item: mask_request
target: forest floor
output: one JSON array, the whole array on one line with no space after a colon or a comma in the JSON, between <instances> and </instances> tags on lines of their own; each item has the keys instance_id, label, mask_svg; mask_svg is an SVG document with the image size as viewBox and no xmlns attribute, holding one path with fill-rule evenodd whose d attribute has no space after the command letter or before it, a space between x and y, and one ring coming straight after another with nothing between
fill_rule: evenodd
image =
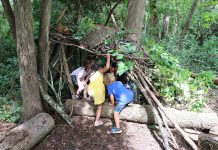
<instances>
[{"instance_id":1,"label":"forest floor","mask_svg":"<svg viewBox=\"0 0 218 150\"><path fill-rule=\"evenodd\" d=\"M93 117L77 116L73 116L73 127L70 127L56 115L54 116L56 123L55 127L50 134L45 137L40 143L33 148L33 150L95 150L155 150L162 150L164 149L162 144L160 135L154 130L154 126L147 126L146 124L142 124L131 122L121 121L121 126L123 133L114 135L109 132L112 126L111 120L104 118L102 119L104 123L102 126L96 127L93 126L94 119ZM215 89L209 96L210 99L206 107L207 111L209 109L216 112L218 115L218 89ZM189 150L190 148L179 134L173 131L178 143L181 150ZM14 126L14 124L8 125L10 124L1 125L2 122L0 122L0 134L4 133Z\"/></svg>"}]
</instances>

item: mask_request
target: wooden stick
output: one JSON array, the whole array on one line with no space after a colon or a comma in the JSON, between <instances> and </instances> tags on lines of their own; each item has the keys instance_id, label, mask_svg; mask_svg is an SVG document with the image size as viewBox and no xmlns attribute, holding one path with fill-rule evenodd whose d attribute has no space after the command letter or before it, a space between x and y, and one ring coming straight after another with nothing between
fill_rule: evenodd
<instances>
[{"instance_id":1,"label":"wooden stick","mask_svg":"<svg viewBox=\"0 0 218 150\"><path fill-rule=\"evenodd\" d=\"M64 68L64 72L66 77L67 84L70 90L72 98L74 99L76 97L76 93L73 85L72 80L70 76L69 68L67 62L66 56L64 51L64 47L65 46L61 45L62 59Z\"/></svg>"},{"instance_id":2,"label":"wooden stick","mask_svg":"<svg viewBox=\"0 0 218 150\"><path fill-rule=\"evenodd\" d=\"M160 117L158 114L158 113L155 107L153 106L151 98L146 94L146 91L140 83L138 82L131 76L131 78L134 82L138 84L139 88L143 94L146 98L149 104L156 119L160 130L161 134L164 144L166 150L170 150L169 143L166 135L165 134L161 118ZM137 72L139 78L143 85L144 83L144 81L142 77L140 75L139 77L139 72Z\"/></svg>"},{"instance_id":3,"label":"wooden stick","mask_svg":"<svg viewBox=\"0 0 218 150\"><path fill-rule=\"evenodd\" d=\"M58 93L58 97L60 97L58 100L57 98L59 105L63 106L62 102L61 101L61 91L63 86L62 85L62 81L63 71L63 67L62 58L60 58L60 75L59 82ZM60 54L60 56L61 56L61 55Z\"/></svg>"},{"instance_id":4,"label":"wooden stick","mask_svg":"<svg viewBox=\"0 0 218 150\"><path fill-rule=\"evenodd\" d=\"M145 85L145 89L146 91L153 100L157 105L163 112L165 115L174 126L181 134L186 141L192 148L192 149L197 150L197 146L189 137L180 127L173 119L171 119L164 109L164 108L157 98L156 97L149 88L146 82Z\"/></svg>"},{"instance_id":5,"label":"wooden stick","mask_svg":"<svg viewBox=\"0 0 218 150\"><path fill-rule=\"evenodd\" d=\"M77 47L88 52L93 54L96 55L103 56L101 55L106 56L106 54L100 54L99 52L90 50L91 49L88 49L81 45L77 45L72 43L67 43L55 40L51 38L50 39L50 40L56 43L63 44L64 45ZM124 55L124 57L131 59L140 60L146 60L146 58L140 58L132 56L128 56Z\"/></svg>"},{"instance_id":6,"label":"wooden stick","mask_svg":"<svg viewBox=\"0 0 218 150\"><path fill-rule=\"evenodd\" d=\"M72 126L72 120L63 110L55 101L49 94L48 96L48 93L44 90L43 85L40 78L38 79L39 81L40 92L43 98L50 106L56 110L69 125Z\"/></svg>"},{"instance_id":7,"label":"wooden stick","mask_svg":"<svg viewBox=\"0 0 218 150\"><path fill-rule=\"evenodd\" d=\"M173 147L178 150L179 150L179 147L176 141L174 136L171 131L166 121L166 119L163 113L160 109L159 107L157 108L162 118L162 120L164 124L165 127L169 133L171 138L173 142Z\"/></svg>"},{"instance_id":8,"label":"wooden stick","mask_svg":"<svg viewBox=\"0 0 218 150\"><path fill-rule=\"evenodd\" d=\"M143 71L138 67L140 65L136 62L138 61L135 61L136 65L135 64L136 69L140 71L141 73L141 74L145 80L146 82L155 94L157 97L160 97L160 95L155 88L148 79Z\"/></svg>"},{"instance_id":9,"label":"wooden stick","mask_svg":"<svg viewBox=\"0 0 218 150\"><path fill-rule=\"evenodd\" d=\"M111 17L111 18L115 28L116 29L118 30L118 25L117 24L114 16L112 12Z\"/></svg>"}]
</instances>

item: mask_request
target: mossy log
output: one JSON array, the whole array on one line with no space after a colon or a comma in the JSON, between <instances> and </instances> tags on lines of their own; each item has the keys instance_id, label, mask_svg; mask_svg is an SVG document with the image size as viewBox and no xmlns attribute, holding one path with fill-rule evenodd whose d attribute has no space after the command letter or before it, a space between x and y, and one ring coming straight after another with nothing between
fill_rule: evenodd
<instances>
[{"instance_id":1,"label":"mossy log","mask_svg":"<svg viewBox=\"0 0 218 150\"><path fill-rule=\"evenodd\" d=\"M203 133L199 135L198 142L199 150L218 150L218 137L217 135L205 134Z\"/></svg>"},{"instance_id":2,"label":"mossy log","mask_svg":"<svg viewBox=\"0 0 218 150\"><path fill-rule=\"evenodd\" d=\"M218 123L218 118L216 113L200 113L184 111L180 111L172 108L165 108L166 111L171 117L173 119L182 127L190 128L209 129L217 125ZM154 116L151 110L150 106L147 105L143 106L138 104L134 104L130 106L127 106L120 114L120 119L123 120L149 124L155 124L158 122L154 120ZM73 115L91 116L95 116L95 111L96 107L94 106L93 102L89 102L82 100L73 100L69 99L65 101L65 109L67 113L69 113L73 110ZM105 102L103 106L102 117L111 118L113 117L113 106L109 105L109 103ZM167 123L169 126L173 126L172 125L167 119Z\"/></svg>"},{"instance_id":3,"label":"mossy log","mask_svg":"<svg viewBox=\"0 0 218 150\"><path fill-rule=\"evenodd\" d=\"M28 121L18 126L11 130L1 139L0 144L0 150L28 150L30 149L36 144L46 135L51 131L54 126L54 120L49 114L45 113L41 113L36 116Z\"/></svg>"}]
</instances>

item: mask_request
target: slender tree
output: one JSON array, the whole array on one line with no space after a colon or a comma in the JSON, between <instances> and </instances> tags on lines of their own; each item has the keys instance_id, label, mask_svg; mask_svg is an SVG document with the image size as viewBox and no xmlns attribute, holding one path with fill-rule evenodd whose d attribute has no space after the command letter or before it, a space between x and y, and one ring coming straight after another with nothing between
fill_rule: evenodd
<instances>
[{"instance_id":1,"label":"slender tree","mask_svg":"<svg viewBox=\"0 0 218 150\"><path fill-rule=\"evenodd\" d=\"M49 48L50 50L49 43L49 32L51 8L51 0L40 0L40 10L41 8L40 21L39 38L39 57L38 68L40 76L42 76L45 80L41 80L44 81L43 84L44 88L47 89L47 85L45 81L46 79L47 80L48 75L49 57Z\"/></svg>"},{"instance_id":2,"label":"slender tree","mask_svg":"<svg viewBox=\"0 0 218 150\"><path fill-rule=\"evenodd\" d=\"M5 14L6 14L7 20L8 20L11 31L12 36L15 43L16 43L16 33L15 20L14 13L10 4L10 1L8 0L1 0L4 10Z\"/></svg>"},{"instance_id":3,"label":"slender tree","mask_svg":"<svg viewBox=\"0 0 218 150\"><path fill-rule=\"evenodd\" d=\"M129 0L128 3L127 14L125 26L125 29L130 32L127 36L126 38L130 40L135 41L138 43L140 42L142 28L143 26L143 22L145 6L145 0Z\"/></svg>"},{"instance_id":4,"label":"slender tree","mask_svg":"<svg viewBox=\"0 0 218 150\"><path fill-rule=\"evenodd\" d=\"M37 67L35 53L34 40L33 36L32 21L32 11L31 0L14 0L15 12L16 35L17 39L16 45L19 63L20 82L21 86L21 92L23 103L23 112L21 118L21 122L28 120L33 117L39 113L43 111L41 101L38 82L37 81Z\"/></svg>"},{"instance_id":5,"label":"slender tree","mask_svg":"<svg viewBox=\"0 0 218 150\"><path fill-rule=\"evenodd\" d=\"M152 37L156 40L160 39L159 38L159 34L158 23L158 19L157 4L157 0L149 0L150 16L150 36Z\"/></svg>"},{"instance_id":6,"label":"slender tree","mask_svg":"<svg viewBox=\"0 0 218 150\"><path fill-rule=\"evenodd\" d=\"M163 22L162 29L163 27L161 35L161 39L166 39L168 36L169 22L170 16L166 15L163 17Z\"/></svg>"},{"instance_id":7,"label":"slender tree","mask_svg":"<svg viewBox=\"0 0 218 150\"><path fill-rule=\"evenodd\" d=\"M194 0L191 7L186 19L181 29L180 38L183 39L185 35L187 30L189 27L189 25L191 21L193 15L199 1L200 0Z\"/></svg>"}]
</instances>

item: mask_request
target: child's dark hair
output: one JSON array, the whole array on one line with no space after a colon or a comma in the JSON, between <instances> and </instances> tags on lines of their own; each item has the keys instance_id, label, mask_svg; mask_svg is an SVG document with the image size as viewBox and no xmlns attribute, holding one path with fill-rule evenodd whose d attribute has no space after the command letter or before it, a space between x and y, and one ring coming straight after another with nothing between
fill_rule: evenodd
<instances>
[{"instance_id":1,"label":"child's dark hair","mask_svg":"<svg viewBox=\"0 0 218 150\"><path fill-rule=\"evenodd\" d=\"M91 56L87 56L83 63L83 67L84 67L86 71L88 69L88 65L93 64L94 64L95 60L95 57Z\"/></svg>"},{"instance_id":2,"label":"child's dark hair","mask_svg":"<svg viewBox=\"0 0 218 150\"><path fill-rule=\"evenodd\" d=\"M98 61L94 63L92 67L92 70L95 71L99 70L101 68L105 66L99 61Z\"/></svg>"}]
</instances>

